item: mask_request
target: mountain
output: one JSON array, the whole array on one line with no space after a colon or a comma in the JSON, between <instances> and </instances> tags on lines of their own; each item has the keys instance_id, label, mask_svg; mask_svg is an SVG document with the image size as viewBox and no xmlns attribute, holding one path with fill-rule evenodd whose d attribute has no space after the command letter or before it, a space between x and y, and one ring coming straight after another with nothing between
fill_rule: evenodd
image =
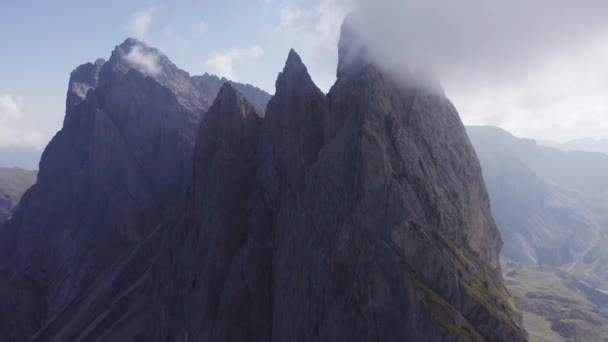
<instances>
[{"instance_id":1,"label":"mountain","mask_svg":"<svg viewBox=\"0 0 608 342\"><path fill-rule=\"evenodd\" d=\"M316 87L300 57L292 50L264 114L256 90L225 82L216 94L214 86L200 84L211 77L192 78L158 51L130 38L115 49L108 61L100 60L77 68L70 77L65 124L43 153L38 183L30 189L0 236L0 338L11 341L410 341L525 341L520 312L503 284L499 259L502 240L490 212L490 204L477 158L455 108L443 94L394 77L361 52L357 33L343 26L337 82L326 96Z\"/></svg>"},{"instance_id":2,"label":"mountain","mask_svg":"<svg viewBox=\"0 0 608 342\"><path fill-rule=\"evenodd\" d=\"M247 84L243 84L235 82L206 73L201 76L193 76L192 80L204 94L212 95L208 99L211 103L215 99L224 83L228 83L235 89L244 95L251 103L254 107L257 113L259 113L263 117L266 111L266 107L270 97L267 93L255 86Z\"/></svg>"},{"instance_id":3,"label":"mountain","mask_svg":"<svg viewBox=\"0 0 608 342\"><path fill-rule=\"evenodd\" d=\"M101 60L78 67L71 75L66 102L66 114L62 130L53 138L42 157L37 184L27 192L12 220L7 223L0 242L3 269L8 271L9 283L3 282L0 293L4 303L12 303L16 309L0 308L0 330L19 340L24 340L44 325L72 308L85 292L110 273L145 240L163 218L176 217L171 210L174 203L185 191L192 175L192 158L198 124L210 105L208 98L214 94L205 94L186 72L179 69L157 50L133 39L128 39L115 49L108 61Z\"/></svg>"},{"instance_id":4,"label":"mountain","mask_svg":"<svg viewBox=\"0 0 608 342\"><path fill-rule=\"evenodd\" d=\"M595 152L599 153L608 154L608 139L599 139L585 138L581 138L561 143L550 141L540 141L539 143L544 146L553 147L565 151L576 151Z\"/></svg>"},{"instance_id":5,"label":"mountain","mask_svg":"<svg viewBox=\"0 0 608 342\"><path fill-rule=\"evenodd\" d=\"M467 127L467 131L480 159L484 177L490 197L493 215L504 239L503 259L507 260L505 267L507 286L524 312L524 324L532 337L544 341L604 341L607 332L605 328L608 321L608 254L604 252L608 246L608 193L605 189L605 181L598 176L607 171L608 155L578 151L565 151L540 145L531 140L517 138L505 131L495 127Z\"/></svg>"},{"instance_id":6,"label":"mountain","mask_svg":"<svg viewBox=\"0 0 608 342\"><path fill-rule=\"evenodd\" d=\"M0 229L5 221L9 218L16 205L18 204L21 197L29 187L30 187L36 182L36 172L17 168L0 168Z\"/></svg>"},{"instance_id":7,"label":"mountain","mask_svg":"<svg viewBox=\"0 0 608 342\"><path fill-rule=\"evenodd\" d=\"M608 155L577 151L563 151L537 145L534 141L516 138L505 131L492 127L468 127L469 136L477 150L492 203L493 215L505 241L504 256L508 259L526 264L555 266L601 287L607 287L608 281L608 254L602 252L608 244L608 199L607 180L599 176L608 172Z\"/></svg>"},{"instance_id":8,"label":"mountain","mask_svg":"<svg viewBox=\"0 0 608 342\"><path fill-rule=\"evenodd\" d=\"M608 157L602 154L579 151L562 151L554 148L538 145L534 140L526 139L513 139L512 135L505 131L494 127L470 127L469 135L477 149L478 155L487 156L497 153L502 156L507 155L515 155L533 172L540 177L550 182L572 190L598 194L608 191L608 179L604 176L608 170Z\"/></svg>"}]
</instances>

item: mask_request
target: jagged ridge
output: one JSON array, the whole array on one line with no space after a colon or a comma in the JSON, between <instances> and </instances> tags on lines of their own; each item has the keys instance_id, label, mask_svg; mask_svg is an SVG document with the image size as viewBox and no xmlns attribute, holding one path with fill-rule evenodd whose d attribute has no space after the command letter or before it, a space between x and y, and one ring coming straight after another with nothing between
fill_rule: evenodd
<instances>
[{"instance_id":1,"label":"jagged ridge","mask_svg":"<svg viewBox=\"0 0 608 342\"><path fill-rule=\"evenodd\" d=\"M57 135L43 156L39 183L24 197L23 205L9 225L8 240L15 249L2 249L2 267L10 282L0 283L0 298L10 306L0 309L0 331L17 340L76 340L331 341L472 340L525 341L517 309L503 286L498 257L502 242L493 221L480 167L455 109L442 94L397 82L370 61L351 64L343 61L350 45L342 41L338 81L327 96L315 86L299 56L291 51L264 118L233 85L223 85L207 114L205 106L210 95L192 92L201 88L157 51L127 39L100 68L84 67L86 98L79 89L66 116L65 128ZM43 200L64 187L70 190L50 207Z\"/></svg>"}]
</instances>

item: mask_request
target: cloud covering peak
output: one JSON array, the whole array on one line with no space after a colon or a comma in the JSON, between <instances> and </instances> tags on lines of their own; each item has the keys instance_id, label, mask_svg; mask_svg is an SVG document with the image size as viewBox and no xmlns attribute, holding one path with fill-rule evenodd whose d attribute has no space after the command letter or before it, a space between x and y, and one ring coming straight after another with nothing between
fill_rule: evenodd
<instances>
[{"instance_id":1,"label":"cloud covering peak","mask_svg":"<svg viewBox=\"0 0 608 342\"><path fill-rule=\"evenodd\" d=\"M373 57L399 74L417 65L431 65L440 76L448 94L458 107L465 123L498 125L516 134L544 139L566 140L581 136L608 137L608 95L608 85L605 81L608 76L607 48L608 44L608 2L599 0L571 1L566 0L504 1L464 0L460 1L434 0L383 0L375 1L353 0L354 11L351 20L352 28L358 32Z\"/></svg>"}]
</instances>

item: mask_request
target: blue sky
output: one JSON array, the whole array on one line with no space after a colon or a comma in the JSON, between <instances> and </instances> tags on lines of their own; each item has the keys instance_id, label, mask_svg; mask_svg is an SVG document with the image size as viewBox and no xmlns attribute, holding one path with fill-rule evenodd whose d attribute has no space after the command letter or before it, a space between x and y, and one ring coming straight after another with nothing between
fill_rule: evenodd
<instances>
[{"instance_id":1,"label":"blue sky","mask_svg":"<svg viewBox=\"0 0 608 342\"><path fill-rule=\"evenodd\" d=\"M79 65L100 58L108 58L113 48L129 36L136 37L159 49L181 68L193 75L207 72L258 86L273 94L276 76L281 70L290 48L295 48L302 57L317 85L326 92L334 82L340 26L347 11L363 6L372 41L379 50L398 57L414 50L428 48L444 64L436 66L448 97L454 102L466 124L488 124L502 127L520 136L549 140L564 141L583 137L608 138L608 17L608 2L596 0L576 2L565 0L550 0L495 2L476 0L455 3L450 0L191 0L109 0L101 2L68 0L43 1L4 1L0 15L0 41L2 45L0 69L0 166L14 164L29 167L36 163L2 162L5 155L38 156L49 140L62 126L66 89L70 72Z\"/></svg>"}]
</instances>

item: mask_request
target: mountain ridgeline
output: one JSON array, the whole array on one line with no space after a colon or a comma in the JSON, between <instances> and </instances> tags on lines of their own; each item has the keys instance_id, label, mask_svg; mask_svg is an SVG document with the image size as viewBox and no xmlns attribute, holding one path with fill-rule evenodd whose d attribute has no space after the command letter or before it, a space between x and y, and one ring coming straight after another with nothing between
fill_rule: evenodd
<instances>
[{"instance_id":1,"label":"mountain ridgeline","mask_svg":"<svg viewBox=\"0 0 608 342\"><path fill-rule=\"evenodd\" d=\"M577 151L566 151L542 146L531 140L517 138L502 129L494 127L468 127L467 131L480 159L492 206L493 215L505 241L505 247L502 253L507 284L524 313L524 322L531 336L550 341L605 341L608 331L608 261L607 247L608 243L608 195L607 191L608 181L604 176L608 171L608 154Z\"/></svg>"},{"instance_id":2,"label":"mountain ridgeline","mask_svg":"<svg viewBox=\"0 0 608 342\"><path fill-rule=\"evenodd\" d=\"M345 25L342 32L338 78L328 95L317 89L299 56L292 50L276 83L276 94L267 102L259 88L222 82L210 76L190 77L156 50L130 39L116 48L110 59L78 67L70 80L65 123L43 154L38 182L28 191L0 234L0 339L13 341L526 341L519 311L503 284L499 261L502 240L492 217L480 166L455 108L443 94L393 78L371 59L352 58L357 34Z\"/></svg>"},{"instance_id":3,"label":"mountain ridgeline","mask_svg":"<svg viewBox=\"0 0 608 342\"><path fill-rule=\"evenodd\" d=\"M605 176L608 171L608 154L577 151L564 151L538 145L532 140L517 138L496 127L468 127L468 132L480 158L492 203L493 213L505 240L504 256L509 260L525 264L554 266L601 288L608 288L608 254L605 247L608 243L608 225L607 206L608 180Z\"/></svg>"}]
</instances>

